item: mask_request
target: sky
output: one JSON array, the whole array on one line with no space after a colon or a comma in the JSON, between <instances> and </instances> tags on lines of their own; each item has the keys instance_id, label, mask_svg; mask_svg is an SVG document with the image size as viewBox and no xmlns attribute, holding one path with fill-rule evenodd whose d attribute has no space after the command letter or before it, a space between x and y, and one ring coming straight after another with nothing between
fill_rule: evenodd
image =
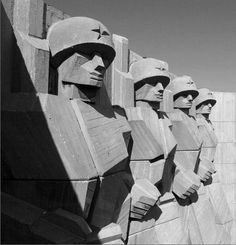
<instances>
[{"instance_id":1,"label":"sky","mask_svg":"<svg viewBox=\"0 0 236 245\"><path fill-rule=\"evenodd\" d=\"M169 71L177 75L190 75L196 83L198 87L206 87L213 91L230 92L236 92L236 0L43 0L47 3L63 11L71 16L87 16L99 20L108 28L110 32L123 36L129 39L129 48L142 56L156 58L168 62L169 66Z\"/></svg>"}]
</instances>

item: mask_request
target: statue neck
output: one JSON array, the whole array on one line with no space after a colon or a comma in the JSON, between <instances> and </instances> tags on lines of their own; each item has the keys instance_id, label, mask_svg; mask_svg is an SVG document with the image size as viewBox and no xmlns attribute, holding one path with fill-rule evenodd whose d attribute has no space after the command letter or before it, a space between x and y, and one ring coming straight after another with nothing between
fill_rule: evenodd
<instances>
[{"instance_id":1,"label":"statue neck","mask_svg":"<svg viewBox=\"0 0 236 245\"><path fill-rule=\"evenodd\" d=\"M174 109L179 109L180 110L184 113L189 116L189 113L190 109L188 108L176 108Z\"/></svg>"},{"instance_id":2,"label":"statue neck","mask_svg":"<svg viewBox=\"0 0 236 245\"><path fill-rule=\"evenodd\" d=\"M160 103L155 103L157 102L152 103L152 102L137 100L139 101L136 101L136 107L147 107L151 108L155 110L159 110L160 108Z\"/></svg>"},{"instance_id":3,"label":"statue neck","mask_svg":"<svg viewBox=\"0 0 236 245\"><path fill-rule=\"evenodd\" d=\"M209 114L207 114L197 113L196 116L198 118L203 118L207 120L209 120Z\"/></svg>"}]
</instances>

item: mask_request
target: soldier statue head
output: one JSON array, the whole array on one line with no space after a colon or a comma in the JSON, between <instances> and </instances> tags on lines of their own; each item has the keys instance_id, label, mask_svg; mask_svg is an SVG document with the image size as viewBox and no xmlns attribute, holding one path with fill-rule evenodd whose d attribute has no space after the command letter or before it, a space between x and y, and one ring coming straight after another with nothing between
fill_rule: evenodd
<instances>
[{"instance_id":1,"label":"soldier statue head","mask_svg":"<svg viewBox=\"0 0 236 245\"><path fill-rule=\"evenodd\" d=\"M51 65L53 68L58 70L59 81L58 88L59 86L58 92L69 98L79 98L88 102L93 102L98 88L102 86L104 75L106 70L113 60L115 56L115 52L110 32L108 30L101 22L87 17L73 17L58 22L52 25L49 29L47 37L51 53Z\"/></svg>"},{"instance_id":2,"label":"soldier statue head","mask_svg":"<svg viewBox=\"0 0 236 245\"><path fill-rule=\"evenodd\" d=\"M184 75L184 76L175 77L171 82L168 87L173 93L174 99L174 108L179 109L180 109L188 114L189 112L189 110L192 106L193 100L197 97L198 93L195 83L190 76L188 76Z\"/></svg>"},{"instance_id":3,"label":"soldier statue head","mask_svg":"<svg viewBox=\"0 0 236 245\"><path fill-rule=\"evenodd\" d=\"M205 88L200 88L202 89L198 89L199 94L196 98L194 102L195 102L196 109L196 113L197 115L201 114L202 115L206 118L208 118L212 108L216 103L216 99L215 99L213 94L209 89Z\"/></svg>"},{"instance_id":4,"label":"soldier statue head","mask_svg":"<svg viewBox=\"0 0 236 245\"><path fill-rule=\"evenodd\" d=\"M131 64L130 68L130 72L132 75L134 80L135 98L136 102L141 101L147 102L153 107L158 106L163 99L163 93L164 89L168 84L170 80L168 70L168 65L166 62L152 58L145 58Z\"/></svg>"}]
</instances>

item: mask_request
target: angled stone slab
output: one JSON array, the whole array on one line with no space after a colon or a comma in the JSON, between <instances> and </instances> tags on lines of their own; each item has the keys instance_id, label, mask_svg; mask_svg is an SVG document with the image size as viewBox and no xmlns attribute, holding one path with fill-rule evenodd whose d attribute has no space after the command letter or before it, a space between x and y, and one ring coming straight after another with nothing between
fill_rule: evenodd
<instances>
[{"instance_id":1,"label":"angled stone slab","mask_svg":"<svg viewBox=\"0 0 236 245\"><path fill-rule=\"evenodd\" d=\"M108 91L108 93L111 100L111 104L114 105L112 106L117 105L124 108L125 107L130 107L134 105L134 91L133 86L134 86L132 77L128 72L128 61L129 57L128 52L128 39L124 37L114 34L113 33L113 37L114 47L116 51L116 56L111 66L111 83L108 87L107 85Z\"/></svg>"},{"instance_id":2,"label":"angled stone slab","mask_svg":"<svg viewBox=\"0 0 236 245\"><path fill-rule=\"evenodd\" d=\"M2 198L3 202L2 211L5 232L7 233L8 237L4 238L8 242L12 241L13 243L15 238L15 242L40 243L70 243L75 242L79 244L84 242L84 235L80 227L79 223L71 223L71 219L69 219L61 214L62 215L57 215L54 213L49 213L39 208L5 193L2 193Z\"/></svg>"},{"instance_id":3,"label":"angled stone slab","mask_svg":"<svg viewBox=\"0 0 236 245\"><path fill-rule=\"evenodd\" d=\"M114 242L115 245L115 241L120 240L122 233L121 229L119 225L114 223L110 223L110 224L102 228L98 233L94 232L94 233L88 235L86 241L87 244L105 244L110 242Z\"/></svg>"},{"instance_id":4,"label":"angled stone slab","mask_svg":"<svg viewBox=\"0 0 236 245\"><path fill-rule=\"evenodd\" d=\"M25 179L78 179L89 179L98 176L94 163L80 127L69 101L53 95L43 96L40 95L41 99L29 97L28 100L23 101L26 97L18 94L15 101L10 108L6 108L2 116L3 122L2 126L3 130L3 139L2 144L5 161L12 174L8 178ZM28 107L29 111L21 111L21 103L22 107L29 102ZM17 106L16 102L23 100Z\"/></svg>"},{"instance_id":5,"label":"angled stone slab","mask_svg":"<svg viewBox=\"0 0 236 245\"><path fill-rule=\"evenodd\" d=\"M101 182L94 205L94 209L91 215L91 219L90 224L100 229L108 225L113 222L121 225L122 233L124 237L127 231L127 227L129 216L128 214L130 210L130 204L131 200L130 197L129 190L123 180L123 175L127 174L124 172L119 173L107 176L101 178Z\"/></svg>"},{"instance_id":6,"label":"angled stone slab","mask_svg":"<svg viewBox=\"0 0 236 245\"><path fill-rule=\"evenodd\" d=\"M162 211L160 218L156 221L155 225L155 229L157 237L161 244L188 244L190 240L188 234L183 228L182 222L179 211L178 203L174 200L174 196L170 193L166 193L161 199L160 207Z\"/></svg>"},{"instance_id":7,"label":"angled stone slab","mask_svg":"<svg viewBox=\"0 0 236 245\"><path fill-rule=\"evenodd\" d=\"M87 218L89 213L91 204L92 202L97 180L83 181L56 181L50 180L46 181L40 180L4 180L2 184L2 189L6 192L16 197L34 205L36 205L46 210L51 210L61 208L76 214L84 218Z\"/></svg>"},{"instance_id":8,"label":"angled stone slab","mask_svg":"<svg viewBox=\"0 0 236 245\"><path fill-rule=\"evenodd\" d=\"M27 35L35 36L36 37L40 38L44 38L44 21L45 7L45 3L41 0L32 1L28 0L15 0L14 9L14 19L13 17L14 24L13 22L14 29L16 29L23 32Z\"/></svg>"},{"instance_id":9,"label":"angled stone slab","mask_svg":"<svg viewBox=\"0 0 236 245\"><path fill-rule=\"evenodd\" d=\"M135 120L133 121L129 121L131 128L132 129L131 134L133 141L132 149L131 154L131 159L132 161L143 160L152 160L159 157L164 155L164 153L160 145L153 136L150 130L146 126L144 121L140 120Z\"/></svg>"},{"instance_id":10,"label":"angled stone slab","mask_svg":"<svg viewBox=\"0 0 236 245\"><path fill-rule=\"evenodd\" d=\"M96 167L98 171L100 176L102 176L107 173L113 173L119 170L124 170L128 164L127 160L128 154L125 142L122 134L124 133L122 122L121 120L117 120L113 111L111 107L106 110L99 107L89 105L83 102L78 100L76 101L72 100L72 106L74 110L75 114L83 132L86 142L88 145ZM126 132L129 132L128 127Z\"/></svg>"}]
</instances>

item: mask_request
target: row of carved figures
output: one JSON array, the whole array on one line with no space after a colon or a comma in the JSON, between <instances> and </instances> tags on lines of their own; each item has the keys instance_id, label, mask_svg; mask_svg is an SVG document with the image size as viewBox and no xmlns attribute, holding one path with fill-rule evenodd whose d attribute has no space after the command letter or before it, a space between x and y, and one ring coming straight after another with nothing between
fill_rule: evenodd
<instances>
[{"instance_id":1,"label":"row of carved figures","mask_svg":"<svg viewBox=\"0 0 236 245\"><path fill-rule=\"evenodd\" d=\"M96 20L85 17L71 17L50 25L46 39L38 39L13 28L17 43L27 68L27 55L25 50L28 44L39 50L46 50L50 52L48 69L50 88L47 93L38 91L28 93L20 91L5 96L3 108L3 187L5 202L11 207L10 212L6 206L3 211L6 222L12 222L11 227L6 225L6 242L17 233L12 227L20 224L17 229L25 225L30 228L22 233L31 242L46 241L57 243L163 244L214 244L230 242L231 215L213 163L217 144L217 140L209 116L216 101L211 90L204 88L198 90L190 75L176 76L170 73L166 62L153 58L137 58L131 62L126 72L116 71L124 89L120 93L134 101L129 105L113 104L108 92L98 96L102 89L109 90L110 78L107 71L111 66L116 54L111 34L103 24ZM28 223L15 210L18 204L32 220ZM166 112L162 108L161 103L166 103ZM18 233L17 239L23 239Z\"/></svg>"}]
</instances>

